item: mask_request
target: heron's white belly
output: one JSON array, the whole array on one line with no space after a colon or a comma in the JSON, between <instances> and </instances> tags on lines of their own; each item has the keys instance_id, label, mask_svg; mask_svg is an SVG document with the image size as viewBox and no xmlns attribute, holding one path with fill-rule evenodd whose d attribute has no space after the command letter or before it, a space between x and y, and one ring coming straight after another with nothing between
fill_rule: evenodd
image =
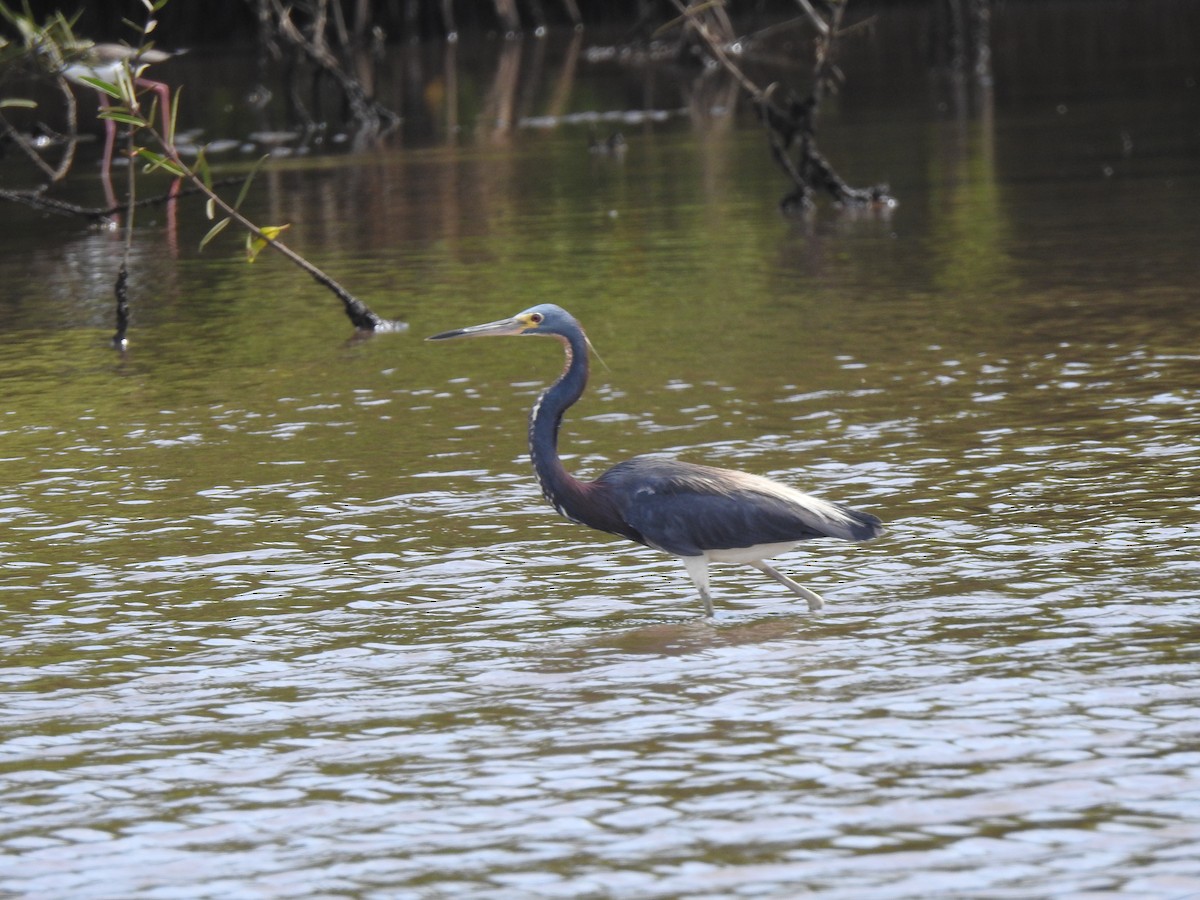
<instances>
[{"instance_id":1,"label":"heron's white belly","mask_svg":"<svg viewBox=\"0 0 1200 900\"><path fill-rule=\"evenodd\" d=\"M711 562L744 563L749 563L773 557L789 551L798 545L799 541L761 544L743 548L736 548L705 551L705 556Z\"/></svg>"}]
</instances>

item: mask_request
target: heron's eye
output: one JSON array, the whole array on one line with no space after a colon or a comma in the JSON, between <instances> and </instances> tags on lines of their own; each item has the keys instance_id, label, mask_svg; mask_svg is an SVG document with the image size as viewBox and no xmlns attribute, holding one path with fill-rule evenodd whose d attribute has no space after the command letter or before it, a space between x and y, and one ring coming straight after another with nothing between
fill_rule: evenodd
<instances>
[{"instance_id":1,"label":"heron's eye","mask_svg":"<svg viewBox=\"0 0 1200 900\"><path fill-rule=\"evenodd\" d=\"M529 322L536 325L541 324L544 320L544 316L539 313L532 313L529 317Z\"/></svg>"}]
</instances>

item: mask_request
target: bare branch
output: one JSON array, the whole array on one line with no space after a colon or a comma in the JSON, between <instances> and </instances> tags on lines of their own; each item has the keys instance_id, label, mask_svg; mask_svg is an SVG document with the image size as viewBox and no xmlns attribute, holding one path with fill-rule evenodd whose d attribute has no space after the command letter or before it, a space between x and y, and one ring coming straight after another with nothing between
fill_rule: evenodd
<instances>
[{"instance_id":1,"label":"bare branch","mask_svg":"<svg viewBox=\"0 0 1200 900\"><path fill-rule=\"evenodd\" d=\"M816 147L816 118L821 100L835 89L841 74L831 59L845 9L845 2L831 2L832 10L828 21L823 20L807 0L797 0L820 32L814 62L812 87L808 96L802 99L777 83L762 89L734 62L726 48L712 33L700 13L709 10L710 3L685 5L683 0L670 0L689 27L705 44L712 58L737 82L756 105L767 128L772 156L795 185L780 203L788 211L811 209L813 203L812 194L818 190L829 195L835 203L845 206L894 206L895 202L884 184L861 190L851 187L836 172Z\"/></svg>"},{"instance_id":2,"label":"bare branch","mask_svg":"<svg viewBox=\"0 0 1200 900\"><path fill-rule=\"evenodd\" d=\"M806 14L809 19L823 36L828 36L831 27L820 16L808 0L797 0L797 3Z\"/></svg>"},{"instance_id":3,"label":"bare branch","mask_svg":"<svg viewBox=\"0 0 1200 900\"><path fill-rule=\"evenodd\" d=\"M314 21L309 35L305 35L292 19L292 8L277 0L263 0L259 20L266 24L268 13L272 14L276 34L337 82L350 106L355 120L373 134L397 126L400 117L370 98L360 81L348 74L328 45L325 35L327 24L327 3L321 0L314 14Z\"/></svg>"},{"instance_id":4,"label":"bare branch","mask_svg":"<svg viewBox=\"0 0 1200 900\"><path fill-rule=\"evenodd\" d=\"M705 3L698 6L685 6L682 0L671 0L672 4L680 11L681 17L705 43L713 56L739 83L755 102L762 102L764 93L732 60L724 47L710 31L707 24L698 14L710 9L711 3Z\"/></svg>"}]
</instances>

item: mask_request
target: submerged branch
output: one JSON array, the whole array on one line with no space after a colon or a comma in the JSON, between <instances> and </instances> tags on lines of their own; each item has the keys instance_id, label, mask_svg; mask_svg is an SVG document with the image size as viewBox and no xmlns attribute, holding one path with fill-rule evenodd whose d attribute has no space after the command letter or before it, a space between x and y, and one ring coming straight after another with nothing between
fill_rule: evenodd
<instances>
[{"instance_id":1,"label":"submerged branch","mask_svg":"<svg viewBox=\"0 0 1200 900\"><path fill-rule=\"evenodd\" d=\"M275 250L307 273L318 283L333 293L342 303L347 316L355 328L361 331L386 333L407 330L407 323L381 317L334 279L303 256L257 226L205 184L175 156L172 160L181 170L192 185L173 195L168 194L140 200L108 209L86 207L44 196L44 190L14 191L0 188L0 199L21 204L40 211L83 218L96 223L111 223L116 216L131 209L171 202L186 194L201 194L209 199L244 230ZM116 288L118 304L118 333L114 338L114 343L123 338L125 329L122 325L122 299L125 303L124 324L128 325L128 310L123 267ZM231 178L215 182L213 186L243 181Z\"/></svg>"},{"instance_id":2,"label":"submerged branch","mask_svg":"<svg viewBox=\"0 0 1200 900\"><path fill-rule=\"evenodd\" d=\"M854 189L840 177L816 146L816 120L821 101L836 89L840 74L832 58L846 2L834 2L828 20L822 18L807 0L799 0L801 7L813 22L818 33L811 91L805 98L799 98L789 89L776 83L762 89L733 60L725 45L714 35L700 14L708 5L703 3L684 4L684 0L670 0L692 32L701 39L713 60L733 77L756 106L767 129L772 156L795 186L779 203L786 213L811 210L816 192L827 194L838 206L851 207L875 206L890 208L896 204L886 184Z\"/></svg>"},{"instance_id":3,"label":"submerged branch","mask_svg":"<svg viewBox=\"0 0 1200 900\"><path fill-rule=\"evenodd\" d=\"M0 200L16 203L39 211L68 216L75 216L98 222L109 218L110 211L99 208L86 207L45 196L44 192L50 185L34 190L11 190L0 188Z\"/></svg>"},{"instance_id":4,"label":"submerged branch","mask_svg":"<svg viewBox=\"0 0 1200 900\"><path fill-rule=\"evenodd\" d=\"M123 249L122 258L114 288L116 302L115 315L116 330L112 339L113 348L122 351L129 345L127 336L130 317L129 311L130 305L127 291L128 269L133 246L134 232L134 216L132 211L125 216ZM137 197L136 190L137 180L134 168L131 164L127 169L127 194L128 202L131 207L136 204ZM131 131L127 137L128 152L132 153L135 140Z\"/></svg>"},{"instance_id":5,"label":"submerged branch","mask_svg":"<svg viewBox=\"0 0 1200 900\"><path fill-rule=\"evenodd\" d=\"M116 303L116 330L112 339L113 348L124 351L128 343L127 336L130 317L127 287L128 273L126 260L122 260L117 276L114 288Z\"/></svg>"},{"instance_id":6,"label":"submerged branch","mask_svg":"<svg viewBox=\"0 0 1200 900\"><path fill-rule=\"evenodd\" d=\"M84 219L96 223L110 222L122 214L141 208L163 205L181 197L202 194L202 189L195 187L181 188L176 194L166 193L118 204L111 207L89 207L46 196L50 184L32 190L12 190L0 188L0 200L19 204L41 212ZM214 187L241 183L243 178L231 177L214 181Z\"/></svg>"}]
</instances>

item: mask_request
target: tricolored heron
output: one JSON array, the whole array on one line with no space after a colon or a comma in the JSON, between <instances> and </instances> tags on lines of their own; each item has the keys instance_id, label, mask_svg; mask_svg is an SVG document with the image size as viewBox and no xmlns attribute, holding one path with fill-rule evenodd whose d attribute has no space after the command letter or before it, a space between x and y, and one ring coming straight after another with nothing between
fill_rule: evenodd
<instances>
[{"instance_id":1,"label":"tricolored heron","mask_svg":"<svg viewBox=\"0 0 1200 900\"><path fill-rule=\"evenodd\" d=\"M714 615L707 571L710 562L744 563L753 566L806 600L811 611L823 607L823 598L774 569L765 560L792 549L802 541L823 536L865 542L883 531L878 517L820 499L758 475L644 455L617 464L590 482L582 482L566 471L556 450L563 414L582 396L588 377L590 344L578 320L554 304L541 304L499 321L440 333L427 340L493 336L527 335L556 337L564 347L567 362L563 373L533 406L529 422L529 443L532 462L544 496L567 519L681 557L710 617Z\"/></svg>"}]
</instances>

